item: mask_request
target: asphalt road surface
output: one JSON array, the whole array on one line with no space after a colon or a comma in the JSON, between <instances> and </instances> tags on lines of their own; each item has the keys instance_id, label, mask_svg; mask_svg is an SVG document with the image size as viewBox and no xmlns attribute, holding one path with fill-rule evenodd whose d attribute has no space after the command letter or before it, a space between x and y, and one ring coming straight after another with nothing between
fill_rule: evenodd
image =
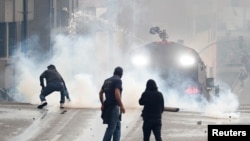
<instances>
[{"instance_id":1,"label":"asphalt road surface","mask_svg":"<svg viewBox=\"0 0 250 141\"><path fill-rule=\"evenodd\" d=\"M21 103L2 103L0 106L0 141L101 141L106 127L102 122L100 115L100 110L97 108L75 108L67 109L66 107L67 113L61 114L62 110L55 106L49 105L47 109L40 110L36 109L36 105ZM207 116L201 113L181 110L178 112L164 112L163 117L162 137L164 141L207 141L207 125L212 124L250 124L250 105L241 105L239 109L234 114L239 116L228 115L220 117ZM140 116L141 112L141 108L132 108L127 110L122 119L122 132L121 141L138 141L143 140L142 131L142 120ZM152 133L151 140L153 141L154 137Z\"/></svg>"}]
</instances>

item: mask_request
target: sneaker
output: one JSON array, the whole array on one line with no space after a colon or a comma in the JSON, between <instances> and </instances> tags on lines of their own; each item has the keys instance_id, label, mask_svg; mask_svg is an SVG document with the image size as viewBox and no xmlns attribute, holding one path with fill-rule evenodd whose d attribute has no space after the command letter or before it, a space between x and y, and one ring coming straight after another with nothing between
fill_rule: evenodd
<instances>
[{"instance_id":1,"label":"sneaker","mask_svg":"<svg viewBox=\"0 0 250 141\"><path fill-rule=\"evenodd\" d=\"M62 109L64 108L64 104L62 102L60 105L61 110Z\"/></svg>"},{"instance_id":2,"label":"sneaker","mask_svg":"<svg viewBox=\"0 0 250 141\"><path fill-rule=\"evenodd\" d=\"M39 104L37 108L40 109L41 109L45 106L47 106L47 102L46 101L42 101L44 102L41 102L40 106Z\"/></svg>"}]
</instances>

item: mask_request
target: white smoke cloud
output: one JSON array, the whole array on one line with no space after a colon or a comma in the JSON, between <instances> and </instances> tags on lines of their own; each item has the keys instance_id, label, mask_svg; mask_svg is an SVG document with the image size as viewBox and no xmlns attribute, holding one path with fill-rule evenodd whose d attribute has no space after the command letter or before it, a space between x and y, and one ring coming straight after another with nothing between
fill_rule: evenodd
<instances>
[{"instance_id":1,"label":"white smoke cloud","mask_svg":"<svg viewBox=\"0 0 250 141\"><path fill-rule=\"evenodd\" d=\"M236 110L238 105L237 100L232 93L226 95L222 94L217 100L212 103L207 105L207 101L203 99L198 101L189 97L181 96L175 91L164 87L161 78L159 78L157 74L129 66L130 57L119 45L123 43L119 36L128 34L121 28L117 27L116 24L107 23L108 21L100 19L91 19L94 17L90 17L91 20L114 27L115 31L113 35L115 43L110 43L110 33L104 31L98 32L93 36L88 37L79 35L76 36L60 35L55 36L53 45L51 51L51 56L42 62L38 62L33 58L21 55L17 65L19 77L17 79L17 90L27 102L34 104L40 104L39 96L41 88L39 82L39 76L46 68L50 64L55 64L58 70L65 79L72 101L65 106L72 107L99 107L100 105L98 92L104 80L108 77L112 76L113 70L116 66L120 66L124 68L123 83L123 90L122 97L125 107L139 107L138 101L145 88L147 79L155 79L159 87L159 90L163 92L165 100L165 106L181 107L186 107L186 108L207 113L211 113L215 109L223 113ZM54 105L59 104L60 97L59 92L55 92L50 95L47 98L48 103ZM75 24L70 28L72 33L76 34L75 30L80 29L75 26L81 26L82 17L86 18L86 15L82 14L78 14L74 19L79 18ZM136 44L127 47L128 53ZM228 101L232 102L231 106L226 106ZM43 56L49 56L47 53ZM39 54L40 57L44 55ZM37 54L31 54L35 56Z\"/></svg>"}]
</instances>

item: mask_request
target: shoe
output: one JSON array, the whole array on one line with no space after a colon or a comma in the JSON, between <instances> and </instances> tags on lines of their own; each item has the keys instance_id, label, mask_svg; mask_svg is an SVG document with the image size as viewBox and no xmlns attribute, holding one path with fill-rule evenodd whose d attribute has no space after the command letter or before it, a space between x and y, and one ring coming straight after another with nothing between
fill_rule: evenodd
<instances>
[{"instance_id":1,"label":"shoe","mask_svg":"<svg viewBox=\"0 0 250 141\"><path fill-rule=\"evenodd\" d=\"M64 108L64 104L62 102L60 105L61 110L62 109Z\"/></svg>"},{"instance_id":2,"label":"shoe","mask_svg":"<svg viewBox=\"0 0 250 141\"><path fill-rule=\"evenodd\" d=\"M37 108L39 109L43 109L44 106L47 106L47 102L45 101L43 101L40 105L39 104Z\"/></svg>"}]
</instances>

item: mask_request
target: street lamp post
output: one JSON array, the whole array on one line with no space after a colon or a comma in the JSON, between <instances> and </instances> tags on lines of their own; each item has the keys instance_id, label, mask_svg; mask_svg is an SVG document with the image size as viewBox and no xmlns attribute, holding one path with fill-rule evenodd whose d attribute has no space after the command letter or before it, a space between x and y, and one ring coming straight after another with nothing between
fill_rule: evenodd
<instances>
[{"instance_id":1,"label":"street lamp post","mask_svg":"<svg viewBox=\"0 0 250 141\"><path fill-rule=\"evenodd\" d=\"M22 52L26 53L28 48L27 37L27 28L28 14L28 5L27 0L23 0L23 42L21 50Z\"/></svg>"}]
</instances>

